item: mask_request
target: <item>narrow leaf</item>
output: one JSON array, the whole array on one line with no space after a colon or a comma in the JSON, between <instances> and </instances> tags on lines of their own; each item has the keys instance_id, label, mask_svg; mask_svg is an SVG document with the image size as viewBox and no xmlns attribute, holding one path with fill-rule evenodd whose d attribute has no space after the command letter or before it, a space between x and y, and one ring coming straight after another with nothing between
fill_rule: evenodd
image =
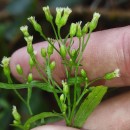
<instances>
[{"instance_id":1,"label":"narrow leaf","mask_svg":"<svg viewBox=\"0 0 130 130\"><path fill-rule=\"evenodd\" d=\"M79 109L76 114L74 121L74 126L78 128L81 128L87 119L97 106L101 101L103 97L107 91L107 87L105 86L98 86L94 88L92 92L88 95L79 108Z\"/></svg>"},{"instance_id":2,"label":"narrow leaf","mask_svg":"<svg viewBox=\"0 0 130 130\"><path fill-rule=\"evenodd\" d=\"M44 112L39 114L38 114L34 116L33 116L26 121L24 125L25 130L29 130L28 126L32 125L30 124L33 123L39 120L50 117L60 117L58 116L62 117L60 115L55 113L49 112Z\"/></svg>"},{"instance_id":3,"label":"narrow leaf","mask_svg":"<svg viewBox=\"0 0 130 130\"><path fill-rule=\"evenodd\" d=\"M51 86L47 83L35 82L37 81L33 82L35 81L32 82L28 84L12 84L4 83L0 82L0 88L5 89L22 89L30 87L37 87L45 91L49 92L53 92L52 87L53 86ZM59 91L60 90L56 90L57 94Z\"/></svg>"}]
</instances>

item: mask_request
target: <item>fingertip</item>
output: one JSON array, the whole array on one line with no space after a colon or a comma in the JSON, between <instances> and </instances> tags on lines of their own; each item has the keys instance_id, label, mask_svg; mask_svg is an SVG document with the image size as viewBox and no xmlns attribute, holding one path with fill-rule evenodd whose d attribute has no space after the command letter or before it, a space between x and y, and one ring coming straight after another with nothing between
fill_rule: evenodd
<instances>
[{"instance_id":1,"label":"fingertip","mask_svg":"<svg viewBox=\"0 0 130 130\"><path fill-rule=\"evenodd\" d=\"M28 62L24 62L29 60L29 56L25 50L26 50L24 46L23 48L19 49L12 54L10 62L10 67L11 73L18 81L23 82L23 80L22 76L17 73L16 69L16 65L19 64L20 64L21 67L25 69L23 69L24 75L27 75L29 72L29 66Z\"/></svg>"}]
</instances>

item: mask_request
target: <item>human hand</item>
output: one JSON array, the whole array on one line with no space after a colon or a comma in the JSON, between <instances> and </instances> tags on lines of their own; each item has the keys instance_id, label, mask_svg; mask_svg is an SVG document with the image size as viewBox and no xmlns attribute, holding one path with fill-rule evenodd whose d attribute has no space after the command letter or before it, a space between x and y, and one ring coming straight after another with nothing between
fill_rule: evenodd
<instances>
[{"instance_id":1,"label":"human hand","mask_svg":"<svg viewBox=\"0 0 130 130\"><path fill-rule=\"evenodd\" d=\"M121 77L119 78L104 82L100 83L111 87L120 87L129 86L130 84L130 30L130 26L127 26L127 27L112 29L93 33L86 48L83 58L82 64L84 68L87 72L88 76L90 79L94 79L103 75L108 72L110 72L118 68L120 69ZM88 130L130 130L130 92L127 92L120 95L114 97L103 102L99 105L88 119L85 124L84 123L83 129ZM15 68L16 64L20 64L24 69L24 72L26 76L29 72L29 67L28 63L29 57L27 53L25 48L23 48L17 51L12 55L10 65L12 74L20 81L23 81L17 73ZM55 51L51 58L56 61L57 65L54 71L53 75L54 79L58 82L65 77L64 71L62 66L60 58L56 52ZM57 130L76 130L76 129L63 126L62 126L58 124L56 125L48 125L32 129L35 130L52 130L50 129ZM42 42L34 45L34 49L38 52L37 57L38 61L42 64L42 59L40 55L40 51L41 47L45 47L47 46L46 42ZM35 80L40 78L37 72L34 68L33 72ZM75 47L76 45L77 40L75 38ZM59 71L59 70L63 70L63 71Z\"/></svg>"}]
</instances>

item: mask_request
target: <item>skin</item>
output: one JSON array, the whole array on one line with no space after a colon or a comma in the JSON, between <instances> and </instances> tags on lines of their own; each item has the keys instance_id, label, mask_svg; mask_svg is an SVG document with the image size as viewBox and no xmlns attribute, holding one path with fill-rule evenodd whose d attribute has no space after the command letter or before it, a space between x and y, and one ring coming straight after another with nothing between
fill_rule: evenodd
<instances>
[{"instance_id":1,"label":"skin","mask_svg":"<svg viewBox=\"0 0 130 130\"><path fill-rule=\"evenodd\" d=\"M120 70L120 77L109 81L103 82L105 81L101 82L101 83L110 87L120 87L129 86L130 84L130 26L125 27L112 29L96 32L92 34L90 40L86 49L84 53L82 63L84 68L87 72L88 76L91 80L104 75L105 73L114 71L117 68L121 69ZM83 129L88 130L130 130L130 91L121 94L113 97L107 100L106 100L99 105L88 119L85 124L84 123ZM19 81L23 82L21 78L17 73L15 68L16 64L20 64L24 69L24 72L26 76L29 72L29 68L28 61L29 57L27 53L26 52L26 48L22 48L14 53L11 58L10 67L11 67L11 71L14 77L16 77ZM55 79L58 83L60 80L65 78L65 76L62 64L60 59L57 53L55 51L51 59L56 61L56 68L54 71ZM58 123L56 124L43 126L32 129L35 130L76 130L75 128L71 128L64 126L64 123ZM35 44L34 47L37 52L37 57L40 63L43 63L39 52L41 47L47 47L46 41L41 43ZM40 79L35 69L34 68L33 73L36 79ZM76 38L74 47L75 49L78 42ZM59 70L63 70L63 71L59 71Z\"/></svg>"}]
</instances>

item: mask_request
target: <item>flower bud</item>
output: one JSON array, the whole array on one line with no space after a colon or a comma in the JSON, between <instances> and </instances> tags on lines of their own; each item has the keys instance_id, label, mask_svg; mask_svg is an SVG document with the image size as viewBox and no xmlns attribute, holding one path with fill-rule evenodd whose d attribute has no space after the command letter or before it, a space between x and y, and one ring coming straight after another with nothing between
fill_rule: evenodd
<instances>
[{"instance_id":1,"label":"flower bud","mask_svg":"<svg viewBox=\"0 0 130 130\"><path fill-rule=\"evenodd\" d=\"M86 23L82 29L82 35L86 34L88 31L89 26L89 22L87 23Z\"/></svg>"},{"instance_id":2,"label":"flower bud","mask_svg":"<svg viewBox=\"0 0 130 130\"><path fill-rule=\"evenodd\" d=\"M74 49L72 49L71 54L72 57L74 57L76 53L76 50Z\"/></svg>"},{"instance_id":3,"label":"flower bud","mask_svg":"<svg viewBox=\"0 0 130 130\"><path fill-rule=\"evenodd\" d=\"M73 60L71 58L69 61L70 65L74 64L73 63Z\"/></svg>"},{"instance_id":4,"label":"flower bud","mask_svg":"<svg viewBox=\"0 0 130 130\"><path fill-rule=\"evenodd\" d=\"M70 29L69 33L71 38L72 37L75 36L76 32L77 24L73 23L71 23Z\"/></svg>"},{"instance_id":5,"label":"flower bud","mask_svg":"<svg viewBox=\"0 0 130 130\"><path fill-rule=\"evenodd\" d=\"M119 73L120 70L119 69L115 69L115 71L110 73L105 74L104 79L109 80L114 79L112 78L120 77L120 71Z\"/></svg>"},{"instance_id":6,"label":"flower bud","mask_svg":"<svg viewBox=\"0 0 130 130\"><path fill-rule=\"evenodd\" d=\"M60 99L61 103L63 103L65 99L64 94L61 94Z\"/></svg>"},{"instance_id":7,"label":"flower bud","mask_svg":"<svg viewBox=\"0 0 130 130\"><path fill-rule=\"evenodd\" d=\"M9 66L10 58L11 57L8 58L4 56L2 59L0 67L1 66L5 68Z\"/></svg>"},{"instance_id":8,"label":"flower bud","mask_svg":"<svg viewBox=\"0 0 130 130\"><path fill-rule=\"evenodd\" d=\"M78 22L77 25L77 29L76 36L79 38L82 36L81 25L82 22Z\"/></svg>"},{"instance_id":9,"label":"flower bud","mask_svg":"<svg viewBox=\"0 0 130 130\"><path fill-rule=\"evenodd\" d=\"M63 58L65 58L67 53L66 50L66 49L65 45L61 44L60 49L60 53Z\"/></svg>"},{"instance_id":10,"label":"flower bud","mask_svg":"<svg viewBox=\"0 0 130 130\"><path fill-rule=\"evenodd\" d=\"M11 59L4 56L2 59L0 66L3 67L4 75L8 78L8 82L11 83L10 80L11 82L10 73L10 67L9 66L10 60Z\"/></svg>"},{"instance_id":11,"label":"flower bud","mask_svg":"<svg viewBox=\"0 0 130 130\"><path fill-rule=\"evenodd\" d=\"M23 70L21 66L19 65L21 64L17 64L16 66L16 70L19 75L22 75L23 74Z\"/></svg>"},{"instance_id":12,"label":"flower bud","mask_svg":"<svg viewBox=\"0 0 130 130\"><path fill-rule=\"evenodd\" d=\"M44 10L45 16L47 21L52 22L53 16L52 16L50 11L49 6L45 6L47 7L43 7L43 12Z\"/></svg>"},{"instance_id":13,"label":"flower bud","mask_svg":"<svg viewBox=\"0 0 130 130\"><path fill-rule=\"evenodd\" d=\"M63 92L66 96L69 92L69 88L67 82L62 81L63 88Z\"/></svg>"},{"instance_id":14,"label":"flower bud","mask_svg":"<svg viewBox=\"0 0 130 130\"><path fill-rule=\"evenodd\" d=\"M87 75L84 69L81 69L81 73L82 77L86 78Z\"/></svg>"},{"instance_id":15,"label":"flower bud","mask_svg":"<svg viewBox=\"0 0 130 130\"><path fill-rule=\"evenodd\" d=\"M34 50L32 44L28 44L27 47L27 51L31 56L34 52Z\"/></svg>"},{"instance_id":16,"label":"flower bud","mask_svg":"<svg viewBox=\"0 0 130 130\"><path fill-rule=\"evenodd\" d=\"M62 112L65 113L67 109L66 103L65 105L63 102L62 107Z\"/></svg>"},{"instance_id":17,"label":"flower bud","mask_svg":"<svg viewBox=\"0 0 130 130\"><path fill-rule=\"evenodd\" d=\"M32 69L35 65L35 64L31 57L30 56L29 63L29 64Z\"/></svg>"},{"instance_id":18,"label":"flower bud","mask_svg":"<svg viewBox=\"0 0 130 130\"><path fill-rule=\"evenodd\" d=\"M56 62L54 61L52 61L50 65L50 69L53 70L54 70L55 66L56 66Z\"/></svg>"},{"instance_id":19,"label":"flower bud","mask_svg":"<svg viewBox=\"0 0 130 130\"><path fill-rule=\"evenodd\" d=\"M32 44L33 38L33 36L29 36L24 38L26 40L27 44L27 52L30 54L32 54L34 51Z\"/></svg>"},{"instance_id":20,"label":"flower bud","mask_svg":"<svg viewBox=\"0 0 130 130\"><path fill-rule=\"evenodd\" d=\"M55 22L57 26L60 25L60 22L63 11L64 8L58 8L57 6L56 11L56 17Z\"/></svg>"},{"instance_id":21,"label":"flower bud","mask_svg":"<svg viewBox=\"0 0 130 130\"><path fill-rule=\"evenodd\" d=\"M34 28L37 32L42 33L42 28L40 24L34 19L36 18L32 16L28 18L29 22L33 25Z\"/></svg>"},{"instance_id":22,"label":"flower bud","mask_svg":"<svg viewBox=\"0 0 130 130\"><path fill-rule=\"evenodd\" d=\"M98 21L100 17L100 14L95 12L93 15L93 18L90 23L89 26L91 32L97 27Z\"/></svg>"},{"instance_id":23,"label":"flower bud","mask_svg":"<svg viewBox=\"0 0 130 130\"><path fill-rule=\"evenodd\" d=\"M28 28L27 24L26 26L21 26L20 29L25 37L28 37L29 35Z\"/></svg>"},{"instance_id":24,"label":"flower bud","mask_svg":"<svg viewBox=\"0 0 130 130\"><path fill-rule=\"evenodd\" d=\"M29 84L30 83L33 81L33 77L32 73L29 73L27 80Z\"/></svg>"},{"instance_id":25,"label":"flower bud","mask_svg":"<svg viewBox=\"0 0 130 130\"><path fill-rule=\"evenodd\" d=\"M45 48L41 48L41 55L42 57L46 57L47 53L46 55L46 49Z\"/></svg>"},{"instance_id":26,"label":"flower bud","mask_svg":"<svg viewBox=\"0 0 130 130\"><path fill-rule=\"evenodd\" d=\"M61 19L60 25L61 27L65 25L67 21L69 16L72 11L71 9L67 7L68 8L64 8L64 13Z\"/></svg>"},{"instance_id":27,"label":"flower bud","mask_svg":"<svg viewBox=\"0 0 130 130\"><path fill-rule=\"evenodd\" d=\"M12 113L13 116L15 120L19 123L21 122L21 117L17 110L16 106L13 106Z\"/></svg>"},{"instance_id":28,"label":"flower bud","mask_svg":"<svg viewBox=\"0 0 130 130\"><path fill-rule=\"evenodd\" d=\"M53 49L53 47L50 43L47 48L47 52L49 56L53 54L54 47Z\"/></svg>"}]
</instances>

